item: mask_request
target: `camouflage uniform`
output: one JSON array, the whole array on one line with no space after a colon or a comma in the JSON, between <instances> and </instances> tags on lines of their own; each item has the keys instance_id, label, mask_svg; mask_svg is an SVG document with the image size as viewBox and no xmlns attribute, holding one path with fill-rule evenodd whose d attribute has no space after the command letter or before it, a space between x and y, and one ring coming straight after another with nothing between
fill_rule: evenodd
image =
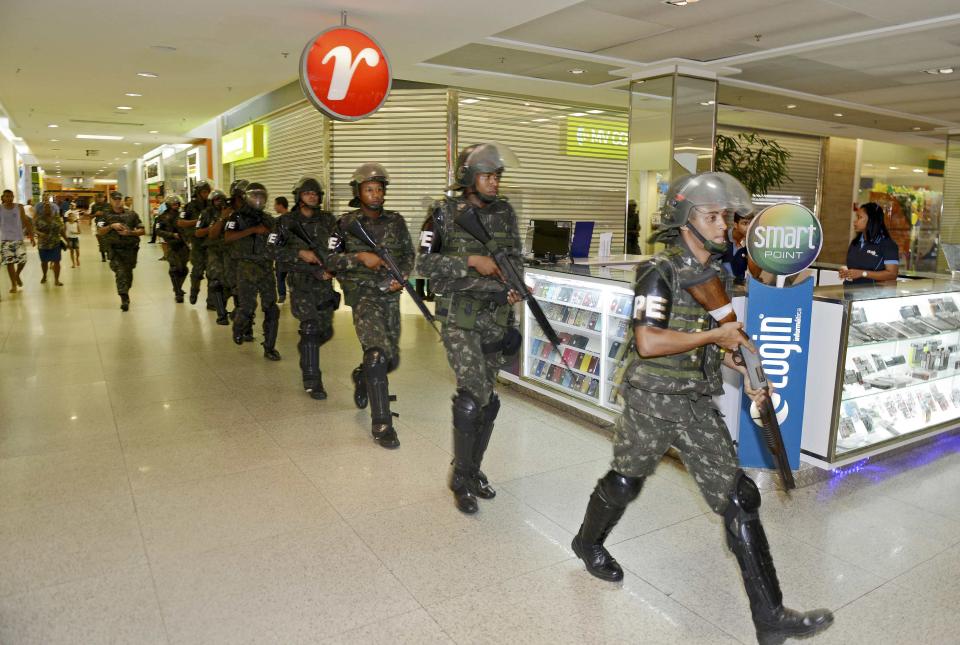
<instances>
[{"instance_id":1,"label":"camouflage uniform","mask_svg":"<svg viewBox=\"0 0 960 645\"><path fill-rule=\"evenodd\" d=\"M157 228L157 234L168 244L168 250L165 258L169 265L168 272L177 302L182 302L183 296L182 286L188 274L188 262L190 250L183 236L184 229L178 228L176 224L181 215L179 211L174 211L168 208L158 219Z\"/></svg>"},{"instance_id":2,"label":"camouflage uniform","mask_svg":"<svg viewBox=\"0 0 960 645\"><path fill-rule=\"evenodd\" d=\"M191 227L179 228L190 248L189 259L191 267L190 274L191 287L190 296L191 303L195 303L199 290L199 286L204 277L207 264L207 247L203 238L196 238L195 234L197 226L202 215L209 205L209 200L203 200L196 198L189 202L180 216L181 221L192 221Z\"/></svg>"},{"instance_id":3,"label":"camouflage uniform","mask_svg":"<svg viewBox=\"0 0 960 645\"><path fill-rule=\"evenodd\" d=\"M225 304L230 295L225 276L225 258L226 252L222 229L220 235L215 238L208 234L206 238L195 238L195 244L202 243L205 248L206 266L205 270L208 283L208 300L214 303L218 313L218 323L225 324ZM202 212L197 224L197 229L208 229L215 224L222 212L212 204Z\"/></svg>"},{"instance_id":4,"label":"camouflage uniform","mask_svg":"<svg viewBox=\"0 0 960 645\"><path fill-rule=\"evenodd\" d=\"M300 339L298 346L304 389L315 398L321 399L326 397L319 365L319 348L333 337L333 315L339 304L339 296L334 290L332 280L322 278L323 268L308 264L298 257L299 251L308 249L308 245L290 231L299 224L322 249L336 230L336 221L331 213L318 209L309 217L303 216L300 207L278 218L274 236L270 236L268 244L281 270L286 272L291 292L290 300L293 317L298 318Z\"/></svg>"},{"instance_id":5,"label":"camouflage uniform","mask_svg":"<svg viewBox=\"0 0 960 645\"><path fill-rule=\"evenodd\" d=\"M368 401L372 401L371 412L374 438L385 447L396 447L400 444L393 435L387 374L399 366L400 309L400 292L387 291L392 278L385 270L372 271L357 260L356 253L372 251L369 246L349 232L350 223L358 221L371 237L389 252L402 274L410 275L416 257L404 217L394 211L383 210L377 218L369 218L359 209L343 215L338 223L338 235L329 243L332 252L327 260L335 272L343 290L346 302L352 309L354 326L365 355L352 375L355 387L355 403L360 407L365 407Z\"/></svg>"},{"instance_id":6,"label":"camouflage uniform","mask_svg":"<svg viewBox=\"0 0 960 645\"><path fill-rule=\"evenodd\" d=\"M136 266L140 240L139 236L121 236L117 231L112 230L99 237L103 241L103 245L110 258L110 268L115 274L117 293L122 296L127 295L132 285L133 279L133 270ZM126 210L122 213L116 213L110 209L99 212L98 216L97 228L108 227L115 223L121 223L131 230L141 228L142 224L138 214L131 210Z\"/></svg>"},{"instance_id":7,"label":"camouflage uniform","mask_svg":"<svg viewBox=\"0 0 960 645\"><path fill-rule=\"evenodd\" d=\"M240 342L252 323L256 307L258 295L264 316L264 347L272 351L275 343L279 319L279 308L277 304L276 282L272 256L267 251L267 240L269 235L256 234L241 238L230 243L236 262L236 286L237 308L234 316L233 331L235 342ZM225 226L225 231L240 231L261 224L272 230L275 222L269 215L245 205L238 211L232 214Z\"/></svg>"},{"instance_id":8,"label":"camouflage uniform","mask_svg":"<svg viewBox=\"0 0 960 645\"><path fill-rule=\"evenodd\" d=\"M111 210L109 203L97 204L96 203L90 208L92 226L96 227L101 219L102 215ZM108 249L102 236L97 236L98 251L101 255L102 261L106 256Z\"/></svg>"},{"instance_id":9,"label":"camouflage uniform","mask_svg":"<svg viewBox=\"0 0 960 645\"><path fill-rule=\"evenodd\" d=\"M468 209L476 210L480 221L500 248L506 252L522 276L521 244L516 215L508 202L500 197L481 208L474 206L464 196L446 200L435 207L424 223L416 272L430 281L436 293L436 315L442 325L442 335L449 363L456 376L457 391L453 398L453 417L454 459L449 484L461 512L476 513L476 497L490 499L496 495L480 467L501 405L495 389L496 375L506 361L504 351L511 336L518 336L513 306L507 303L508 289L498 278L482 275L467 266L469 255L490 256L488 249L454 222L455 216Z\"/></svg>"}]
</instances>

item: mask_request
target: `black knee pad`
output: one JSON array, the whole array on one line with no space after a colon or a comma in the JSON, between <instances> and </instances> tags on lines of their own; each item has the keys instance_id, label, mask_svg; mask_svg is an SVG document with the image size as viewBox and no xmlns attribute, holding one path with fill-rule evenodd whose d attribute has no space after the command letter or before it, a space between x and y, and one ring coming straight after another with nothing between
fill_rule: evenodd
<instances>
[{"instance_id":1,"label":"black knee pad","mask_svg":"<svg viewBox=\"0 0 960 645\"><path fill-rule=\"evenodd\" d=\"M400 362L399 354L390 359L388 363L388 373L395 371L398 367Z\"/></svg>"},{"instance_id":2,"label":"black knee pad","mask_svg":"<svg viewBox=\"0 0 960 645\"><path fill-rule=\"evenodd\" d=\"M482 410L477 400L470 392L462 389L458 389L456 394L453 398L453 422L455 427L459 429L476 429L481 419Z\"/></svg>"},{"instance_id":3,"label":"black knee pad","mask_svg":"<svg viewBox=\"0 0 960 645\"><path fill-rule=\"evenodd\" d=\"M603 495L608 502L616 506L625 507L639 495L644 481L644 477L629 477L621 474L611 469L604 477L599 480L598 485L601 490Z\"/></svg>"},{"instance_id":4,"label":"black knee pad","mask_svg":"<svg viewBox=\"0 0 960 645\"><path fill-rule=\"evenodd\" d=\"M760 492L754 481L746 475L743 470L738 469L735 475L733 486L730 495L730 505L747 513L755 513L761 505L761 497Z\"/></svg>"},{"instance_id":5,"label":"black knee pad","mask_svg":"<svg viewBox=\"0 0 960 645\"><path fill-rule=\"evenodd\" d=\"M310 320L306 321L301 321L299 325L299 334L301 338L314 340L318 339L319 333L319 324L315 321Z\"/></svg>"},{"instance_id":6,"label":"black knee pad","mask_svg":"<svg viewBox=\"0 0 960 645\"><path fill-rule=\"evenodd\" d=\"M376 372L385 374L387 371L387 360L383 350L378 347L371 347L364 352L362 362L364 370L372 372Z\"/></svg>"},{"instance_id":7,"label":"black knee pad","mask_svg":"<svg viewBox=\"0 0 960 645\"><path fill-rule=\"evenodd\" d=\"M334 330L332 325L321 332L318 332L319 336L319 340L320 344L324 344L332 339L334 335Z\"/></svg>"}]
</instances>

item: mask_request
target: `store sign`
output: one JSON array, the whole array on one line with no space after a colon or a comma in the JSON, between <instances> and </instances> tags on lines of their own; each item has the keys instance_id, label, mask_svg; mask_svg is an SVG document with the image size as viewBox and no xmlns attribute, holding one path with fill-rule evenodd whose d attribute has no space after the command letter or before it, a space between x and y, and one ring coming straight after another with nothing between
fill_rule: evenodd
<instances>
[{"instance_id":1,"label":"store sign","mask_svg":"<svg viewBox=\"0 0 960 645\"><path fill-rule=\"evenodd\" d=\"M799 469L800 449L803 423L808 355L814 281L811 276L790 287L778 288L750 279L747 302L745 329L758 351L762 366L774 390L773 399L776 416L780 425L787 456L792 469ZM757 408L744 393L740 413L739 453L741 465L748 467L775 468L774 462L764 441Z\"/></svg>"},{"instance_id":2,"label":"store sign","mask_svg":"<svg viewBox=\"0 0 960 645\"><path fill-rule=\"evenodd\" d=\"M304 94L316 108L333 119L344 121L356 121L372 115L383 105L391 89L392 77L388 58L377 42L369 35L359 29L342 26L323 31L308 42L302 53L300 63L300 81Z\"/></svg>"},{"instance_id":3,"label":"store sign","mask_svg":"<svg viewBox=\"0 0 960 645\"><path fill-rule=\"evenodd\" d=\"M252 124L224 135L223 134L221 146L222 163L226 164L244 160L262 158L266 156L265 137L265 130L263 124Z\"/></svg>"},{"instance_id":4,"label":"store sign","mask_svg":"<svg viewBox=\"0 0 960 645\"><path fill-rule=\"evenodd\" d=\"M612 121L576 117L567 117L567 125L564 144L566 155L586 157L616 159L628 159L628 125Z\"/></svg>"},{"instance_id":5,"label":"store sign","mask_svg":"<svg viewBox=\"0 0 960 645\"><path fill-rule=\"evenodd\" d=\"M823 232L819 221L810 210L800 204L782 203L764 209L753 219L748 230L746 246L750 259L765 271L778 276L786 276L793 275L808 268L817 258L823 245Z\"/></svg>"}]
</instances>

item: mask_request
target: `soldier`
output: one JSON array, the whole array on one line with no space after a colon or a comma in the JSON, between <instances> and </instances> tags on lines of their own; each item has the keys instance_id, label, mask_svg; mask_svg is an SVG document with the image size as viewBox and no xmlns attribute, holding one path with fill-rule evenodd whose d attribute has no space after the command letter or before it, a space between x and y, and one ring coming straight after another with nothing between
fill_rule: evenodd
<instances>
[{"instance_id":1,"label":"soldier","mask_svg":"<svg viewBox=\"0 0 960 645\"><path fill-rule=\"evenodd\" d=\"M371 404L372 434L375 441L383 447L393 449L400 445L393 425L387 375L399 365L400 308L399 304L402 285L384 272L382 259L361 240L348 232L351 221L359 221L376 242L386 248L404 275L410 274L414 261L414 250L404 218L397 212L382 209L389 177L385 168L377 163L366 163L355 169L350 184L354 195L349 205L358 208L341 216L335 236L331 238L328 262L340 282L347 306L351 306L355 329L363 351L362 363L351 372L355 388L354 399L359 409Z\"/></svg>"},{"instance_id":2,"label":"soldier","mask_svg":"<svg viewBox=\"0 0 960 645\"><path fill-rule=\"evenodd\" d=\"M258 295L264 315L263 328L264 340L262 344L265 358L276 361L282 359L275 347L279 323L279 308L276 302L276 286L273 260L267 249L267 239L275 225L273 219L263 211L267 198L267 191L262 184L237 180L230 192L243 191L244 206L238 211L231 214L225 225L225 240L227 244L233 245L237 260L237 290L238 304L233 323L233 341L239 345L250 332Z\"/></svg>"},{"instance_id":3,"label":"soldier","mask_svg":"<svg viewBox=\"0 0 960 645\"><path fill-rule=\"evenodd\" d=\"M221 190L214 190L209 197L210 204L199 217L195 234L195 244L204 244L206 248L206 275L208 283L208 301L212 303L217 313L216 324L225 326L229 324L226 301L229 296L224 279L224 251L223 228L233 209L227 209L227 197Z\"/></svg>"},{"instance_id":4,"label":"soldier","mask_svg":"<svg viewBox=\"0 0 960 645\"><path fill-rule=\"evenodd\" d=\"M232 296L233 302L233 310L228 314L231 320L235 318L236 311L238 307L237 282L237 245L229 245L224 242L222 249L223 269L223 278L225 290L228 301ZM245 204L245 188L250 183L245 180L235 180L231 184L226 207L221 214L229 220L229 217L243 208ZM243 342L253 342L252 327L252 319L249 328L244 331ZM225 236L226 221L223 226L223 233Z\"/></svg>"},{"instance_id":5,"label":"soldier","mask_svg":"<svg viewBox=\"0 0 960 645\"><path fill-rule=\"evenodd\" d=\"M269 243L279 265L287 272L291 293L291 312L299 321L300 340L298 346L304 390L316 401L328 398L323 385L319 361L319 348L333 337L333 315L339 304L339 296L333 288L332 275L323 265L322 259L302 240L289 231L301 228L319 245L324 245L334 233L337 224L332 214L320 208L323 192L320 182L312 177L302 177L293 188L294 210L279 217L276 234L271 237Z\"/></svg>"},{"instance_id":6,"label":"soldier","mask_svg":"<svg viewBox=\"0 0 960 645\"><path fill-rule=\"evenodd\" d=\"M123 195L117 191L110 193L110 205L108 210L99 210L96 222L96 234L103 244L110 258L110 268L115 274L117 290L121 300L121 310L125 312L129 309L129 292L133 279L133 269L136 267L140 238L145 232L138 214L132 210L125 210L123 206Z\"/></svg>"},{"instance_id":7,"label":"soldier","mask_svg":"<svg viewBox=\"0 0 960 645\"><path fill-rule=\"evenodd\" d=\"M453 222L462 211L473 209L485 227L510 257L522 275L521 245L516 215L509 203L498 195L506 151L486 142L465 148L458 157L455 172L456 183L451 189L463 191L460 196L449 198L435 206L425 222L421 234L417 273L428 279L436 292L436 315L442 322L442 335L449 362L456 375L457 390L453 400L453 422L454 456L449 484L459 510L467 514L478 511L477 498L492 499L496 494L480 467L501 402L494 389L496 376L506 357L517 352L520 344L512 305L520 300L520 294L505 286L503 274L486 247Z\"/></svg>"},{"instance_id":8,"label":"soldier","mask_svg":"<svg viewBox=\"0 0 960 645\"><path fill-rule=\"evenodd\" d=\"M102 195L97 195L94 202L90 207L90 215L95 231L100 219L100 215L110 211L111 206ZM101 262L107 262L107 248L103 237L97 235L98 249L101 256Z\"/></svg>"},{"instance_id":9,"label":"soldier","mask_svg":"<svg viewBox=\"0 0 960 645\"><path fill-rule=\"evenodd\" d=\"M727 543L739 562L759 642L782 643L786 638L809 636L829 626L834 618L827 609L801 613L785 608L763 528L759 519L760 494L756 485L738 466L730 435L711 397L722 392L720 362L744 375L746 371L723 350L757 351L741 334L742 323L731 322L718 326L686 289L720 273L719 258L726 246L725 213L752 211L749 194L735 179L724 173L707 172L678 179L669 189L662 212L661 228L651 241L662 241L667 247L636 270L633 341L637 350L627 368L622 389L626 406L615 430L613 468L599 481L590 498L584 520L571 546L591 574L604 580L620 581L624 572L602 544L669 447L676 447L710 507L724 519ZM745 391L757 403L769 392L751 389L745 381Z\"/></svg>"},{"instance_id":10,"label":"soldier","mask_svg":"<svg viewBox=\"0 0 960 645\"><path fill-rule=\"evenodd\" d=\"M188 274L188 261L190 251L181 229L178 225L181 220L181 215L180 211L182 200L178 194L170 194L165 199L166 210L158 219L157 232L167 245L167 252L165 258L169 264L168 274L169 274L175 297L175 302L184 303L184 292L182 287Z\"/></svg>"},{"instance_id":11,"label":"soldier","mask_svg":"<svg viewBox=\"0 0 960 645\"><path fill-rule=\"evenodd\" d=\"M190 248L189 257L191 267L190 274L191 284L189 298L190 304L196 304L201 282L204 276L207 261L206 252L206 244L202 241L196 244L195 237L198 222L202 213L206 210L209 205L208 200L211 190L210 180L202 179L194 186L193 198L186 206L179 219L177 225Z\"/></svg>"}]
</instances>

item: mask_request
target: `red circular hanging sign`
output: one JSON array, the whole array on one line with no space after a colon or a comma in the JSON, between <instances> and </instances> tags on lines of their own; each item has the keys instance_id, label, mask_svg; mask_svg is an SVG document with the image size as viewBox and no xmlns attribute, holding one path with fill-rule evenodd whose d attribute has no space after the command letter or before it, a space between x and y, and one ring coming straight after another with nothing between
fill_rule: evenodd
<instances>
[{"instance_id":1,"label":"red circular hanging sign","mask_svg":"<svg viewBox=\"0 0 960 645\"><path fill-rule=\"evenodd\" d=\"M360 30L349 27L339 26L325 30L309 41L302 53L300 64L300 82L305 95L316 108L336 120L353 121L362 119L376 112L385 101L391 88L392 78L389 62L381 47L371 36Z\"/></svg>"}]
</instances>

